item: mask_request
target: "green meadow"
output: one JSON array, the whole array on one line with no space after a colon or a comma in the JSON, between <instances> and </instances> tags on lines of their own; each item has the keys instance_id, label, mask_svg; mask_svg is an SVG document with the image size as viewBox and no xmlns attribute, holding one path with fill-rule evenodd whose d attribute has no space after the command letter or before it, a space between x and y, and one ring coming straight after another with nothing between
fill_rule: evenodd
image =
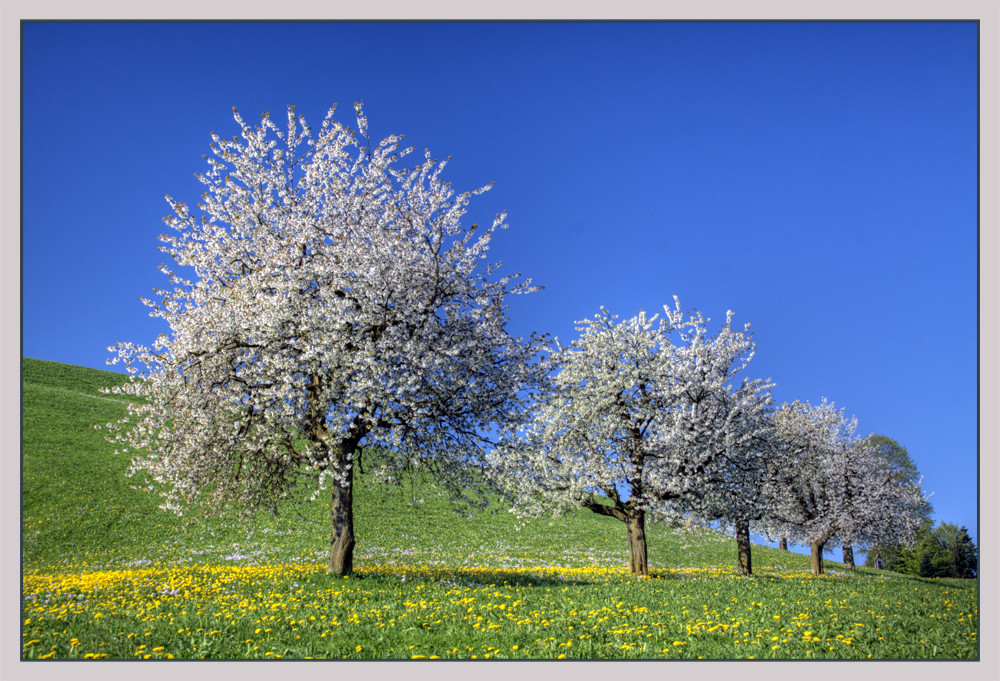
<instances>
[{"instance_id":1,"label":"green meadow","mask_svg":"<svg viewBox=\"0 0 1000 681\"><path fill-rule=\"evenodd\" d=\"M123 379L119 374L24 358L22 485L22 659L669 659L978 659L978 588L976 580L924 579L862 568L850 573L828 560L824 577L811 577L808 556L754 545L754 577L737 577L735 541L710 529L691 532L657 523L647 528L651 577L639 578L628 575L624 525L589 511L521 523L500 506L470 518L456 512L430 482L415 479L400 488L378 489L361 473L355 495L355 576L335 579L324 572L330 532L327 496L243 524L225 510L211 519L196 512L179 517L159 509L159 498L132 487L140 481L127 478L128 456L117 456L93 425L115 421L126 413L123 401L99 390Z\"/></svg>"}]
</instances>

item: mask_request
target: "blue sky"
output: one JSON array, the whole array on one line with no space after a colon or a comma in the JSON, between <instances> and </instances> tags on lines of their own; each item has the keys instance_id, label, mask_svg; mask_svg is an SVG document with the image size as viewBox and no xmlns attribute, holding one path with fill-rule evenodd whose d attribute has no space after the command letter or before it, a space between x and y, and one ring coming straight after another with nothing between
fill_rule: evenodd
<instances>
[{"instance_id":1,"label":"blue sky","mask_svg":"<svg viewBox=\"0 0 1000 681\"><path fill-rule=\"evenodd\" d=\"M674 296L720 323L731 308L738 323L751 322L759 348L750 373L774 379L776 401L829 399L859 419L859 433L883 433L905 445L923 475L939 520L966 526L977 541L977 33L976 23L518 23L30 23L23 25L22 352L26 356L106 369L107 346L119 341L149 342L164 329L138 300L167 283L157 269L166 193L195 205L211 131L234 136L233 105L249 120L268 110L280 118L289 103L316 126L332 103L352 125L354 101L364 99L373 137L403 132L406 143L452 160L446 174L458 191L497 183L470 206L469 222L489 223L496 212L508 210L510 228L494 240L492 256L546 288L512 302L510 327L517 335L537 331L572 339L575 321L596 314L602 305L622 316L658 310Z\"/></svg>"}]
</instances>

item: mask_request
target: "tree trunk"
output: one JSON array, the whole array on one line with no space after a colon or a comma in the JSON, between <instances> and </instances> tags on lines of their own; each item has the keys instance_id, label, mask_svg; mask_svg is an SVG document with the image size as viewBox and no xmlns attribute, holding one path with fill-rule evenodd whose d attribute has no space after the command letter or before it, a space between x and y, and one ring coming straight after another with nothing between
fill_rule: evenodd
<instances>
[{"instance_id":1,"label":"tree trunk","mask_svg":"<svg viewBox=\"0 0 1000 681\"><path fill-rule=\"evenodd\" d=\"M644 524L645 524L645 510L638 510L630 513L626 518L626 522L631 574L648 576L647 549Z\"/></svg>"},{"instance_id":2,"label":"tree trunk","mask_svg":"<svg viewBox=\"0 0 1000 681\"><path fill-rule=\"evenodd\" d=\"M738 553L738 574L750 576L752 574L750 534L748 521L737 521L736 526L736 538Z\"/></svg>"},{"instance_id":3,"label":"tree trunk","mask_svg":"<svg viewBox=\"0 0 1000 681\"><path fill-rule=\"evenodd\" d=\"M779 549L781 550L788 551L788 545L787 540L785 537L781 537L779 541Z\"/></svg>"},{"instance_id":4,"label":"tree trunk","mask_svg":"<svg viewBox=\"0 0 1000 681\"><path fill-rule=\"evenodd\" d=\"M811 561L812 573L815 577L824 574L823 565L823 551L824 543L816 542L815 541L810 543L811 551Z\"/></svg>"},{"instance_id":5,"label":"tree trunk","mask_svg":"<svg viewBox=\"0 0 1000 681\"><path fill-rule=\"evenodd\" d=\"M750 558L750 522L743 520L736 520L736 571L742 575L752 575L753 571Z\"/></svg>"},{"instance_id":6,"label":"tree trunk","mask_svg":"<svg viewBox=\"0 0 1000 681\"><path fill-rule=\"evenodd\" d=\"M843 562L845 569L855 570L855 564L852 544L845 544L843 547Z\"/></svg>"},{"instance_id":7,"label":"tree trunk","mask_svg":"<svg viewBox=\"0 0 1000 681\"><path fill-rule=\"evenodd\" d=\"M342 447L338 463L342 470L346 467L346 487L335 482L333 486L331 509L332 533L327 573L342 576L347 576L353 573L353 552L355 544L353 513L353 461L347 461L347 453Z\"/></svg>"}]
</instances>

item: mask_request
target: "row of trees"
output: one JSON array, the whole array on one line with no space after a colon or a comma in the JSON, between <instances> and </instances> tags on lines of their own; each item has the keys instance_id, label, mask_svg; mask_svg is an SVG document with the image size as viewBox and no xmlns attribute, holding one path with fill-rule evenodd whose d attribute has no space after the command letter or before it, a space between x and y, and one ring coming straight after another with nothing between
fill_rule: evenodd
<instances>
[{"instance_id":1,"label":"row of trees","mask_svg":"<svg viewBox=\"0 0 1000 681\"><path fill-rule=\"evenodd\" d=\"M566 347L543 336L513 337L506 332L506 296L535 290L521 275L498 276L497 265L483 266L493 234L506 226L500 214L488 229L461 225L470 197L489 188L456 195L428 151L415 167L401 168L400 136L372 142L361 106L356 104L357 131L336 121L331 108L317 135L290 107L284 127L264 115L255 128L233 111L242 136L226 140L214 134L199 216L171 197L170 233L160 237L177 270L161 266L173 287L146 304L171 328L150 347L125 342L112 349L134 379L116 391L133 396L126 419L106 427L121 451L137 453L130 474L142 473L175 512L196 501L217 509L234 501L246 514L278 509L285 499L310 499L332 486L329 572L343 576L353 572L353 468L364 461L388 484L416 466L435 475L459 504L485 499L487 491L505 494L519 514L534 514L581 506L625 523L632 573L648 574L645 527L648 514L723 522L736 533L740 572L751 573L750 531L811 544L814 572L822 572L822 547L910 540L925 500L916 481L901 476L870 439L855 438L855 424L829 403L773 405L770 382L742 377L756 350L748 327L733 329L731 312L716 334L701 315L665 307L663 317L619 319L606 311L581 325L581 337Z\"/></svg>"},{"instance_id":2,"label":"row of trees","mask_svg":"<svg viewBox=\"0 0 1000 681\"><path fill-rule=\"evenodd\" d=\"M823 548L839 542L852 557L854 546L911 541L928 506L911 462L905 465L885 452L884 437L856 438L856 422L824 400L819 406L797 401L774 408L769 382L741 376L756 352L748 326L734 330L731 312L719 332L711 334L701 314L684 315L676 298L674 308L664 308L664 317L648 319L644 313L623 322L606 312L580 325L581 339L565 347L559 345L548 360L552 380L535 400L525 433L497 450L491 461L515 503L514 512L531 515L581 506L625 523L632 573L648 574L645 529L647 515L694 518L727 526L736 535L738 572L752 574L751 531L811 546L813 574L823 574Z\"/></svg>"}]
</instances>

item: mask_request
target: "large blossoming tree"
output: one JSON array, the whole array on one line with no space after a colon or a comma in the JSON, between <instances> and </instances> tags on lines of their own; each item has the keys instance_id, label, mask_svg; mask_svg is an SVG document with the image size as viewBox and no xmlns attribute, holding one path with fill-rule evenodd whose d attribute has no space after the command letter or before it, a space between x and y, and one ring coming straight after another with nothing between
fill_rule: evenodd
<instances>
[{"instance_id":1,"label":"large blossoming tree","mask_svg":"<svg viewBox=\"0 0 1000 681\"><path fill-rule=\"evenodd\" d=\"M706 494L709 481L721 477L722 459L747 457L755 431L754 420L770 403L761 381L744 381L737 389L732 386L733 375L744 369L754 355L748 334L731 329L731 313L719 334L709 334L701 314L685 316L675 298L675 308L664 307L665 316L648 318L644 311L623 322L606 311L579 324L580 338L567 346L558 345L550 360L554 376L549 390L540 397L533 420L522 436L502 450L496 463L516 501L514 511L527 516L582 507L625 523L631 573L649 574L645 528L648 513L677 518L697 507Z\"/></svg>"},{"instance_id":2,"label":"large blossoming tree","mask_svg":"<svg viewBox=\"0 0 1000 681\"><path fill-rule=\"evenodd\" d=\"M483 266L492 236L505 226L502 214L486 230L461 224L470 196L487 190L456 194L441 177L445 164L426 157L414 167L403 167L399 136L372 143L361 106L356 104L357 132L336 121L331 108L317 134L289 107L286 126L279 126L266 114L254 128L233 111L242 137L226 139L214 134L207 172L199 176L206 189L196 212L167 196L174 214L164 220L173 232L160 238L176 266L161 268L173 286L157 302L145 301L170 328L151 348L125 342L112 349L135 377L120 390L135 397L125 421L109 425L111 439L137 454L131 472L144 472L164 497L164 507L179 511L189 502L202 501L212 509L234 504L247 516L263 509L277 511L283 500L313 498L332 483L329 573L345 576L353 571L353 473L363 456L387 481L412 464L432 471L459 498L471 500L486 478L479 472L492 439L517 422L539 368L532 361L542 339L512 338L506 331L506 295L533 290L519 275L497 276L497 265Z\"/></svg>"}]
</instances>

